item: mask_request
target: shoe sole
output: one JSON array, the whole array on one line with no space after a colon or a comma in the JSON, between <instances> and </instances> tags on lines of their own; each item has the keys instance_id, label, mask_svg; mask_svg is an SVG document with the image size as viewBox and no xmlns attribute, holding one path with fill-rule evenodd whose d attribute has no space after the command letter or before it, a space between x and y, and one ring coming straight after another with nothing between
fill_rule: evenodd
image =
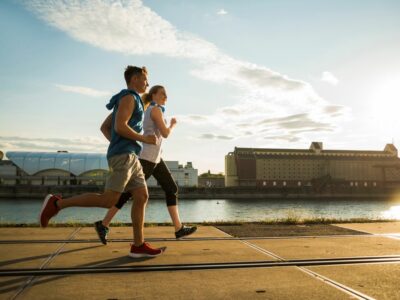
<instances>
[{"instance_id":1,"label":"shoe sole","mask_svg":"<svg viewBox=\"0 0 400 300\"><path fill-rule=\"evenodd\" d=\"M105 240L103 241L100 236L99 232L96 230L98 237L100 241L103 245L107 245L107 240Z\"/></svg>"},{"instance_id":2,"label":"shoe sole","mask_svg":"<svg viewBox=\"0 0 400 300\"><path fill-rule=\"evenodd\" d=\"M129 253L129 255L127 256L134 258L138 258L151 257L155 257L160 255L164 252L161 252L161 253L153 255L149 254L141 253Z\"/></svg>"},{"instance_id":3,"label":"shoe sole","mask_svg":"<svg viewBox=\"0 0 400 300\"><path fill-rule=\"evenodd\" d=\"M52 194L48 194L45 198L39 215L39 223L41 228L44 228L48 226L46 225L47 226L42 226L41 219L41 217L45 208L46 208L48 202L51 198L53 196Z\"/></svg>"},{"instance_id":4,"label":"shoe sole","mask_svg":"<svg viewBox=\"0 0 400 300\"><path fill-rule=\"evenodd\" d=\"M197 231L197 227L196 230L195 230L192 232L188 234L181 237L176 237L177 240L179 240L183 238L187 237L191 235Z\"/></svg>"}]
</instances>

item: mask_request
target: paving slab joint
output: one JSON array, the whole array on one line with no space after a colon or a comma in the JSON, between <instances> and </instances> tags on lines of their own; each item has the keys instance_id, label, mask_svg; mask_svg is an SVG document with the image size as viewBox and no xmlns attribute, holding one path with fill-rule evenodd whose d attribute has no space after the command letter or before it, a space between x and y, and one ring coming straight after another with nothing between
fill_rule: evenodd
<instances>
[{"instance_id":1,"label":"paving slab joint","mask_svg":"<svg viewBox=\"0 0 400 300\"><path fill-rule=\"evenodd\" d=\"M360 292L335 281L322 275L310 270L306 269L305 267L295 266L299 270L315 279L319 280L341 291L358 299L373 300L373 298ZM272 256L280 261L285 262L286 260L278 255L274 253L256 245L242 239L241 242L254 249L266 255Z\"/></svg>"},{"instance_id":2,"label":"paving slab joint","mask_svg":"<svg viewBox=\"0 0 400 300\"><path fill-rule=\"evenodd\" d=\"M67 245L68 241L74 239L74 238L80 230L81 228L80 226L73 231L67 239L67 241L63 242L57 249L57 250L50 254L48 258L40 265L39 270L42 270L47 267L54 258L61 252L65 245ZM25 283L23 283L13 296L9 299L14 300L15 300L19 298L25 291L31 287L34 282L35 278L35 276L30 276Z\"/></svg>"}]
</instances>

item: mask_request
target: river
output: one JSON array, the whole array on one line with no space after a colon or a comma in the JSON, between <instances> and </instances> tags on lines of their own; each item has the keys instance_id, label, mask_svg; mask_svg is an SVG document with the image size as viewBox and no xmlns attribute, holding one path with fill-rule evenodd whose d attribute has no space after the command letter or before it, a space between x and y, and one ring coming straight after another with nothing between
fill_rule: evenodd
<instances>
[{"instance_id":1,"label":"river","mask_svg":"<svg viewBox=\"0 0 400 300\"><path fill-rule=\"evenodd\" d=\"M333 219L350 219L355 218L378 219L391 219L400 220L400 199L396 201L368 200L325 200L321 201L315 200L291 200L287 199L277 200L227 200L223 199L205 200L188 200L180 199L179 204L180 215L183 222L192 222L241 221L266 221L291 218L298 219L326 218ZM0 199L0 223L35 223L42 204L42 199L31 200L21 199ZM102 218L107 210L100 208L69 208L62 211L52 220L57 223L74 222L92 223ZM158 223L170 221L164 200L150 200L146 210L146 222ZM113 220L120 222L130 222L131 201L129 201Z\"/></svg>"}]
</instances>

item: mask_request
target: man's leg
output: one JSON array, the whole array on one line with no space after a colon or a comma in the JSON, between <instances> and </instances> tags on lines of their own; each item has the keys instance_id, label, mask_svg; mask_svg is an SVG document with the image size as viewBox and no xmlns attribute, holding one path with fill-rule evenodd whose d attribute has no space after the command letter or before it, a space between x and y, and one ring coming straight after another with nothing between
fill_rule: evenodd
<instances>
[{"instance_id":1,"label":"man's leg","mask_svg":"<svg viewBox=\"0 0 400 300\"><path fill-rule=\"evenodd\" d=\"M144 242L144 234L143 230L144 224L145 209L148 199L148 193L147 186L141 187L130 191L134 200L132 207L131 214L133 229L134 237L133 235L134 241L134 245L137 247L141 246Z\"/></svg>"},{"instance_id":2,"label":"man's leg","mask_svg":"<svg viewBox=\"0 0 400 300\"><path fill-rule=\"evenodd\" d=\"M130 251L129 256L136 258L143 257L152 257L157 256L163 253L163 249L155 248L151 247L150 244L144 241L144 231L143 233L144 221L145 209L147 202L148 196L147 187L143 186L130 190L133 196L132 215L132 219L134 235L134 243L131 247Z\"/></svg>"},{"instance_id":3,"label":"man's leg","mask_svg":"<svg viewBox=\"0 0 400 300\"><path fill-rule=\"evenodd\" d=\"M110 170L107 180L104 194L99 194L89 193L65 199L61 199L60 197L49 195L45 198L40 215L40 223L42 227L46 227L48 225L48 221L62 209L75 206L82 207L98 207L109 208L115 205L129 180L131 176L131 168L126 164L130 159L130 154L122 154L111 157L108 161L108 163Z\"/></svg>"},{"instance_id":4,"label":"man's leg","mask_svg":"<svg viewBox=\"0 0 400 300\"><path fill-rule=\"evenodd\" d=\"M124 192L120 197L117 204L109 209L106 215L102 221L102 225L107 227L110 225L111 221L116 214L131 197L132 195L128 192ZM147 180L152 174L155 164L147 161L140 160L142 166L143 172L145 176L145 180Z\"/></svg>"},{"instance_id":5,"label":"man's leg","mask_svg":"<svg viewBox=\"0 0 400 300\"><path fill-rule=\"evenodd\" d=\"M130 154L119 154L121 155L116 155L108 159L108 163L110 170L107 180L106 185L106 189L120 192L117 199L113 203L113 205L107 207L112 208L109 212L106 216L105 221L107 227L114 216L118 211L126 202L131 196L123 193L127 185L131 179L133 172L133 166L132 164L134 155ZM113 206L117 206L116 208L112 207Z\"/></svg>"},{"instance_id":6,"label":"man's leg","mask_svg":"<svg viewBox=\"0 0 400 300\"><path fill-rule=\"evenodd\" d=\"M118 211L127 201L131 195L128 193L122 193L125 190L131 179L132 175L134 175L135 167L136 156L131 154L122 154L111 157L108 162L110 169L109 175L107 180L106 187L111 190L121 191L121 193L119 198L109 210L106 215L103 221L99 221L95 222L95 229L101 242L104 244L107 244L107 236L109 231L108 227L112 219Z\"/></svg>"},{"instance_id":7,"label":"man's leg","mask_svg":"<svg viewBox=\"0 0 400 300\"><path fill-rule=\"evenodd\" d=\"M88 193L65 199L63 199L60 197L52 195L47 195L45 199L39 216L39 220L41 227L47 227L49 220L53 217L62 209L69 207L102 207L107 208L111 207L116 204L121 193L109 190L101 194Z\"/></svg>"},{"instance_id":8,"label":"man's leg","mask_svg":"<svg viewBox=\"0 0 400 300\"><path fill-rule=\"evenodd\" d=\"M129 159L126 163L132 172L125 190L129 191L133 198L133 202L131 214L134 235L133 238L134 242L131 246L129 256L134 258L143 257L153 257L162 254L163 250L156 248L152 248L148 243L144 241L144 231L143 233L145 209L148 199L148 194L146 182L142 167L136 155L131 155Z\"/></svg>"},{"instance_id":9,"label":"man's leg","mask_svg":"<svg viewBox=\"0 0 400 300\"><path fill-rule=\"evenodd\" d=\"M63 209L69 207L98 207L109 208L115 205L120 197L121 193L109 190L101 194L91 193L87 193L69 198L61 199L57 201L57 205L59 209Z\"/></svg>"}]
</instances>

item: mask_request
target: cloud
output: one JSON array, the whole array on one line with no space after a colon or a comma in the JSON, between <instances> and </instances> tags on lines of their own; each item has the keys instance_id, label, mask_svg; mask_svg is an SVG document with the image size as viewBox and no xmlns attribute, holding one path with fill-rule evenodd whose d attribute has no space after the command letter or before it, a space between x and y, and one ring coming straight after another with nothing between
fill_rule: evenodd
<instances>
[{"instance_id":1,"label":"cloud","mask_svg":"<svg viewBox=\"0 0 400 300\"><path fill-rule=\"evenodd\" d=\"M181 57L191 59L197 64L197 68L192 71L193 75L205 80L217 82L226 82L242 88L252 87L266 88L270 90L292 90L306 88L307 84L301 81L291 79L265 67L242 61L233 58L219 50L215 45L190 33L179 31L170 23L146 6L139 0L135 0L119 2L113 2L96 0L78 1L66 1L56 0L52 1L38 0L25 1L28 8L49 24L61 30L75 39L106 50L118 52L130 55L139 55L160 54L172 57Z\"/></svg>"},{"instance_id":2,"label":"cloud","mask_svg":"<svg viewBox=\"0 0 400 300\"><path fill-rule=\"evenodd\" d=\"M107 97L111 95L113 93L106 91L101 91L86 87L78 86L71 86L59 84L55 84L55 86L61 90L66 92L70 92L80 94L85 96L94 97Z\"/></svg>"},{"instance_id":3,"label":"cloud","mask_svg":"<svg viewBox=\"0 0 400 300\"><path fill-rule=\"evenodd\" d=\"M217 13L217 15L225 15L229 13L223 9L220 9Z\"/></svg>"},{"instance_id":4,"label":"cloud","mask_svg":"<svg viewBox=\"0 0 400 300\"><path fill-rule=\"evenodd\" d=\"M263 138L265 139L277 141L292 142L297 142L301 140L300 138L294 135L282 135L280 136L267 136Z\"/></svg>"},{"instance_id":5,"label":"cloud","mask_svg":"<svg viewBox=\"0 0 400 300\"><path fill-rule=\"evenodd\" d=\"M180 122L193 125L202 125L207 124L212 122L212 117L211 117L204 115L177 115L176 117L178 120Z\"/></svg>"},{"instance_id":6,"label":"cloud","mask_svg":"<svg viewBox=\"0 0 400 300\"><path fill-rule=\"evenodd\" d=\"M280 118L267 119L260 122L260 125L276 126L285 129L297 129L301 128L305 129L316 128L321 130L326 129L330 129L331 125L328 123L314 121L308 114L304 113L302 114L298 114Z\"/></svg>"},{"instance_id":7,"label":"cloud","mask_svg":"<svg viewBox=\"0 0 400 300\"><path fill-rule=\"evenodd\" d=\"M339 83L339 81L331 72L325 71L322 74L320 81L325 82L335 86Z\"/></svg>"},{"instance_id":8,"label":"cloud","mask_svg":"<svg viewBox=\"0 0 400 300\"><path fill-rule=\"evenodd\" d=\"M296 80L289 79L288 77L263 67L246 65L244 65L239 67L238 72L241 78L245 77L252 86L263 87L270 89L284 90L288 91L292 91L304 88L307 85L303 82Z\"/></svg>"},{"instance_id":9,"label":"cloud","mask_svg":"<svg viewBox=\"0 0 400 300\"><path fill-rule=\"evenodd\" d=\"M219 111L222 115L223 114L231 116L236 116L240 115L241 112L237 109L228 107L226 107L218 109L218 113Z\"/></svg>"},{"instance_id":10,"label":"cloud","mask_svg":"<svg viewBox=\"0 0 400 300\"><path fill-rule=\"evenodd\" d=\"M85 152L102 153L106 152L108 142L104 139L96 137L85 137L72 139L62 138L38 138L15 136L0 136L0 150L4 152L9 151L49 151L49 152L61 150L65 150L71 152Z\"/></svg>"},{"instance_id":11,"label":"cloud","mask_svg":"<svg viewBox=\"0 0 400 300\"><path fill-rule=\"evenodd\" d=\"M214 139L223 140L232 140L233 138L232 136L218 135L207 133L208 134L203 134L200 136L198 137L201 139L207 139L216 140Z\"/></svg>"},{"instance_id":12,"label":"cloud","mask_svg":"<svg viewBox=\"0 0 400 300\"><path fill-rule=\"evenodd\" d=\"M325 112L328 113L337 113L341 112L344 108L343 106L334 105L330 105L325 107Z\"/></svg>"},{"instance_id":13,"label":"cloud","mask_svg":"<svg viewBox=\"0 0 400 300\"><path fill-rule=\"evenodd\" d=\"M264 66L236 59L225 53L215 45L193 34L179 30L169 22L138 0L115 1L87 0L83 1L41 0L25 1L27 7L48 24L64 32L74 39L108 51L112 51L129 55L147 55L156 54L174 58L183 58L189 60L194 65L189 74L203 80L230 86L237 90L236 104L220 108L206 115L178 116L182 122L192 125L207 125L214 134L202 136L203 138L224 139L220 137L239 137L247 132L260 133L267 132L285 136L296 129L299 137L306 132L317 131L333 131L350 111L345 108L333 105L319 96L310 84L300 79L295 79ZM331 72L323 72L321 80L335 85L339 82ZM273 122L260 124L265 119L284 118Z\"/></svg>"}]
</instances>

